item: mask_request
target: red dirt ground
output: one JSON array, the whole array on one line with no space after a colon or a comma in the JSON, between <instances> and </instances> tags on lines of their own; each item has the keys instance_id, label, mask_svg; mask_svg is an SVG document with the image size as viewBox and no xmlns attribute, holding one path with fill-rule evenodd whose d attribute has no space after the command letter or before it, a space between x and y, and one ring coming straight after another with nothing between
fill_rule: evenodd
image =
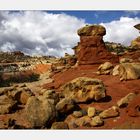
<instances>
[{"instance_id":1,"label":"red dirt ground","mask_svg":"<svg viewBox=\"0 0 140 140\"><path fill-rule=\"evenodd\" d=\"M89 104L80 104L81 109L82 108L86 108L89 106L93 106L98 109L101 110L107 109L108 108L114 105L116 105L116 102L131 92L135 92L139 94L140 94L140 80L120 81L118 76L106 75L98 75L94 72L96 72L99 65L85 65L83 66L79 66L76 68L66 70L68 71L60 72L58 73L53 76L54 82L52 83L46 84L42 87L49 89L49 88L53 88L57 91L61 91L61 89L60 87L67 82L68 82L78 77L86 77L97 78L102 80L106 88L106 92L109 98L105 101L97 102L93 102ZM105 120L105 125L101 127L93 128L94 129L103 129L122 128L126 129L129 128L140 128L140 118L138 117L131 117L127 114L126 113L126 108L122 109L120 109L120 117L117 118L112 118ZM140 105L140 101L136 103Z\"/></svg>"},{"instance_id":2,"label":"red dirt ground","mask_svg":"<svg viewBox=\"0 0 140 140\"><path fill-rule=\"evenodd\" d=\"M37 64L35 67L35 69L33 71L38 74L41 74L47 72L51 67L51 65L41 64Z\"/></svg>"}]
</instances>

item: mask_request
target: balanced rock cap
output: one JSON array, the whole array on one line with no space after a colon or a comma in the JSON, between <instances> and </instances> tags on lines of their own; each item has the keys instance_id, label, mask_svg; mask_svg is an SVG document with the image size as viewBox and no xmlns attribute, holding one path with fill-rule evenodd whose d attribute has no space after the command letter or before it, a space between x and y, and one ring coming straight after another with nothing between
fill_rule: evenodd
<instances>
[{"instance_id":1,"label":"balanced rock cap","mask_svg":"<svg viewBox=\"0 0 140 140\"><path fill-rule=\"evenodd\" d=\"M138 24L134 26L136 29L140 30L140 24Z\"/></svg>"},{"instance_id":2,"label":"balanced rock cap","mask_svg":"<svg viewBox=\"0 0 140 140\"><path fill-rule=\"evenodd\" d=\"M95 36L100 35L98 36L103 36L106 34L106 30L105 27L101 26L103 25L98 25L92 24L94 25L87 25L81 28L77 31L77 34L80 36Z\"/></svg>"}]
</instances>

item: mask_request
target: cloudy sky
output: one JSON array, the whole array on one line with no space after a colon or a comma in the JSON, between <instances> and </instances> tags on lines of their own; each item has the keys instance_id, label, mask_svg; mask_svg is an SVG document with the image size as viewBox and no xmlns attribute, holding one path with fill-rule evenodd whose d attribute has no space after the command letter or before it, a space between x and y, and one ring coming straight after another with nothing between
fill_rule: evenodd
<instances>
[{"instance_id":1,"label":"cloudy sky","mask_svg":"<svg viewBox=\"0 0 140 140\"><path fill-rule=\"evenodd\" d=\"M0 51L15 51L17 50L22 51L27 54L34 55L46 55L63 56L65 52L72 54L73 52L72 48L76 45L79 40L77 33L76 33L78 29L86 24L100 24L106 27L107 33L104 37L104 40L107 41L121 43L125 45L130 45L130 42L140 34L133 26L136 24L140 23L140 11L0 11Z\"/></svg>"}]
</instances>

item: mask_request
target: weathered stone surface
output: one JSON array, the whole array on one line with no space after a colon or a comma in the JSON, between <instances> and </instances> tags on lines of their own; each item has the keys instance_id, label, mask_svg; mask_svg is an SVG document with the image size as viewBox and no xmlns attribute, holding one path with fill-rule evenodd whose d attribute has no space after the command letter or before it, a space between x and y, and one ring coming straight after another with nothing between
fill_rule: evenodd
<instances>
[{"instance_id":1,"label":"weathered stone surface","mask_svg":"<svg viewBox=\"0 0 140 140\"><path fill-rule=\"evenodd\" d=\"M94 36L98 35L103 36L106 34L106 30L103 26L99 25L87 25L84 27L80 28L77 32L79 36Z\"/></svg>"},{"instance_id":2,"label":"weathered stone surface","mask_svg":"<svg viewBox=\"0 0 140 140\"><path fill-rule=\"evenodd\" d=\"M105 88L103 82L101 80L97 79L90 78L86 77L81 77L77 78L67 83L63 86L63 95L66 97L70 97L77 103L82 102L86 102L90 100L95 100L97 101L105 97L106 96L105 92Z\"/></svg>"},{"instance_id":3,"label":"weathered stone surface","mask_svg":"<svg viewBox=\"0 0 140 140\"><path fill-rule=\"evenodd\" d=\"M105 110L99 114L100 117L104 119L109 118L115 117L119 116L119 111L117 107L116 106L112 106L112 107L106 110Z\"/></svg>"},{"instance_id":4,"label":"weathered stone surface","mask_svg":"<svg viewBox=\"0 0 140 140\"><path fill-rule=\"evenodd\" d=\"M104 124L104 123L103 119L99 116L94 116L96 117L93 117L90 123L91 126L95 127L96 126L100 126Z\"/></svg>"},{"instance_id":5,"label":"weathered stone surface","mask_svg":"<svg viewBox=\"0 0 140 140\"><path fill-rule=\"evenodd\" d=\"M1 95L3 96L0 96L0 114L6 114L11 112L13 108L16 104L16 101L15 101L11 98L5 95Z\"/></svg>"},{"instance_id":6,"label":"weathered stone surface","mask_svg":"<svg viewBox=\"0 0 140 140\"><path fill-rule=\"evenodd\" d=\"M140 63L122 63L124 64L120 64L118 69L119 71L120 80L124 80L135 79L139 79L140 77Z\"/></svg>"},{"instance_id":7,"label":"weathered stone surface","mask_svg":"<svg viewBox=\"0 0 140 140\"><path fill-rule=\"evenodd\" d=\"M114 55L107 51L107 50L101 36L81 36L80 41L81 39L79 46L80 44L80 52L79 50L77 57L78 55L78 64L81 65L95 64L99 64L109 61L113 63L117 62L119 61L118 57Z\"/></svg>"},{"instance_id":8,"label":"weathered stone surface","mask_svg":"<svg viewBox=\"0 0 140 140\"><path fill-rule=\"evenodd\" d=\"M139 50L140 48L140 36L138 37L131 42L131 46L129 47L137 50Z\"/></svg>"},{"instance_id":9,"label":"weathered stone surface","mask_svg":"<svg viewBox=\"0 0 140 140\"><path fill-rule=\"evenodd\" d=\"M129 58L121 58L120 61L120 63L129 63L133 62L133 60Z\"/></svg>"},{"instance_id":10,"label":"weathered stone surface","mask_svg":"<svg viewBox=\"0 0 140 140\"><path fill-rule=\"evenodd\" d=\"M74 100L70 98L65 98L61 100L57 103L56 108L56 110L61 113L68 113L73 110L76 106Z\"/></svg>"},{"instance_id":11,"label":"weathered stone surface","mask_svg":"<svg viewBox=\"0 0 140 140\"><path fill-rule=\"evenodd\" d=\"M31 97L29 98L25 108L26 114L28 120L31 124L32 128L47 126L49 124L54 120L56 116L56 112L54 104L53 104L48 100L42 100L42 101L37 98L33 96L34 97Z\"/></svg>"},{"instance_id":12,"label":"weathered stone surface","mask_svg":"<svg viewBox=\"0 0 140 140\"><path fill-rule=\"evenodd\" d=\"M54 122L51 127L51 129L69 129L67 123L63 122Z\"/></svg>"},{"instance_id":13,"label":"weathered stone surface","mask_svg":"<svg viewBox=\"0 0 140 140\"><path fill-rule=\"evenodd\" d=\"M139 94L133 99L132 99L131 103L130 101L126 109L126 114L127 112L128 116L133 117L139 117L140 115L140 94Z\"/></svg>"},{"instance_id":14,"label":"weathered stone surface","mask_svg":"<svg viewBox=\"0 0 140 140\"><path fill-rule=\"evenodd\" d=\"M103 35L105 35L105 28L103 26L99 25L89 25L91 26L86 26L78 30L78 34L80 37L80 41L76 47L75 49L78 62L79 65L97 64L103 63L107 61L110 61L114 63L114 62L118 62L118 57L114 55L107 51L105 44L103 40ZM77 50L76 48L78 48L78 52Z\"/></svg>"},{"instance_id":15,"label":"weathered stone surface","mask_svg":"<svg viewBox=\"0 0 140 140\"><path fill-rule=\"evenodd\" d=\"M113 69L112 74L114 76L119 75L119 69L120 65L116 65Z\"/></svg>"},{"instance_id":16,"label":"weathered stone surface","mask_svg":"<svg viewBox=\"0 0 140 140\"><path fill-rule=\"evenodd\" d=\"M81 111L74 111L73 114L74 117L79 118L83 116L83 112Z\"/></svg>"},{"instance_id":17,"label":"weathered stone surface","mask_svg":"<svg viewBox=\"0 0 140 140\"><path fill-rule=\"evenodd\" d=\"M57 94L56 93L54 90L46 90L42 91L42 96L39 97L46 99L50 99L54 100L54 102L56 105L59 101L59 95Z\"/></svg>"},{"instance_id":18,"label":"weathered stone surface","mask_svg":"<svg viewBox=\"0 0 140 140\"><path fill-rule=\"evenodd\" d=\"M84 126L89 126L91 121L91 118L87 116L83 116L83 117L76 119L74 123L79 127Z\"/></svg>"},{"instance_id":19,"label":"weathered stone surface","mask_svg":"<svg viewBox=\"0 0 140 140\"><path fill-rule=\"evenodd\" d=\"M18 102L16 103L25 104L26 104L28 99L30 99L28 98L34 95L32 91L27 87L26 86L25 84L20 86L16 85L12 87L5 88L0 91L0 93L6 95L11 98L12 98Z\"/></svg>"},{"instance_id":20,"label":"weathered stone surface","mask_svg":"<svg viewBox=\"0 0 140 140\"><path fill-rule=\"evenodd\" d=\"M96 114L96 109L93 107L89 107L87 113L88 111L88 116L90 117L94 117Z\"/></svg>"},{"instance_id":21,"label":"weathered stone surface","mask_svg":"<svg viewBox=\"0 0 140 140\"><path fill-rule=\"evenodd\" d=\"M22 88L24 89L20 89L16 91L15 90L15 94L9 96L13 96L14 99L18 101L18 103L25 104L26 104L29 98L30 97L34 95L32 91L28 88Z\"/></svg>"},{"instance_id":22,"label":"weathered stone surface","mask_svg":"<svg viewBox=\"0 0 140 140\"><path fill-rule=\"evenodd\" d=\"M130 93L124 97L117 102L118 107L126 107L129 103L131 101L135 98L136 98L137 95L134 93Z\"/></svg>"},{"instance_id":23,"label":"weathered stone surface","mask_svg":"<svg viewBox=\"0 0 140 140\"><path fill-rule=\"evenodd\" d=\"M112 72L113 66L110 62L106 62L103 64L101 64L98 68L97 74L105 74L105 75L113 73Z\"/></svg>"}]
</instances>

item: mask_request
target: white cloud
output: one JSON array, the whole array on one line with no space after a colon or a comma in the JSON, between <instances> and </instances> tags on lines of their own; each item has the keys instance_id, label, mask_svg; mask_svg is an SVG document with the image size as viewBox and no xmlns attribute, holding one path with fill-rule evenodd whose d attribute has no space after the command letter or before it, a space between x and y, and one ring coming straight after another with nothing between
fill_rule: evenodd
<instances>
[{"instance_id":1,"label":"white cloud","mask_svg":"<svg viewBox=\"0 0 140 140\"><path fill-rule=\"evenodd\" d=\"M140 23L140 18L134 17L136 18L122 17L121 16L120 20L116 20L108 23L101 23L101 25L103 25L106 29L107 32L105 36L104 35L104 40L107 41L121 43L125 45L130 45L131 41L137 37L138 35L139 37L139 31L133 27L135 25L139 23Z\"/></svg>"},{"instance_id":2,"label":"white cloud","mask_svg":"<svg viewBox=\"0 0 140 140\"><path fill-rule=\"evenodd\" d=\"M70 16L63 13L61 14L53 14L41 11L23 11L21 12L1 12L0 17L0 24L1 22L0 31L0 50L5 51L10 51L19 50L25 52L23 53L32 54L39 54L50 55L63 56L65 52L72 53L73 53L72 49L71 48L75 46L79 40L79 38L76 32L78 28L83 26L85 25L85 21L83 19L79 19L73 16Z\"/></svg>"},{"instance_id":3,"label":"white cloud","mask_svg":"<svg viewBox=\"0 0 140 140\"><path fill-rule=\"evenodd\" d=\"M25 11L15 12L1 11L0 14L0 50L3 51L13 51L17 50L22 51L27 54L33 54L31 55L38 54L59 56L63 56L65 52L73 54L73 50L71 48L75 46L79 40L79 38L77 34L77 29L78 29L86 24L84 20L83 19L79 19L73 16L67 15L63 13L61 14L54 14L41 11ZM107 33L105 37L104 35L104 40L107 41L111 41L126 44L124 45L129 45L132 39L136 38L139 34L137 30L133 27L135 24L140 23L140 18L135 18L121 17L120 20L113 21L108 23L101 23L102 25L106 27Z\"/></svg>"}]
</instances>

